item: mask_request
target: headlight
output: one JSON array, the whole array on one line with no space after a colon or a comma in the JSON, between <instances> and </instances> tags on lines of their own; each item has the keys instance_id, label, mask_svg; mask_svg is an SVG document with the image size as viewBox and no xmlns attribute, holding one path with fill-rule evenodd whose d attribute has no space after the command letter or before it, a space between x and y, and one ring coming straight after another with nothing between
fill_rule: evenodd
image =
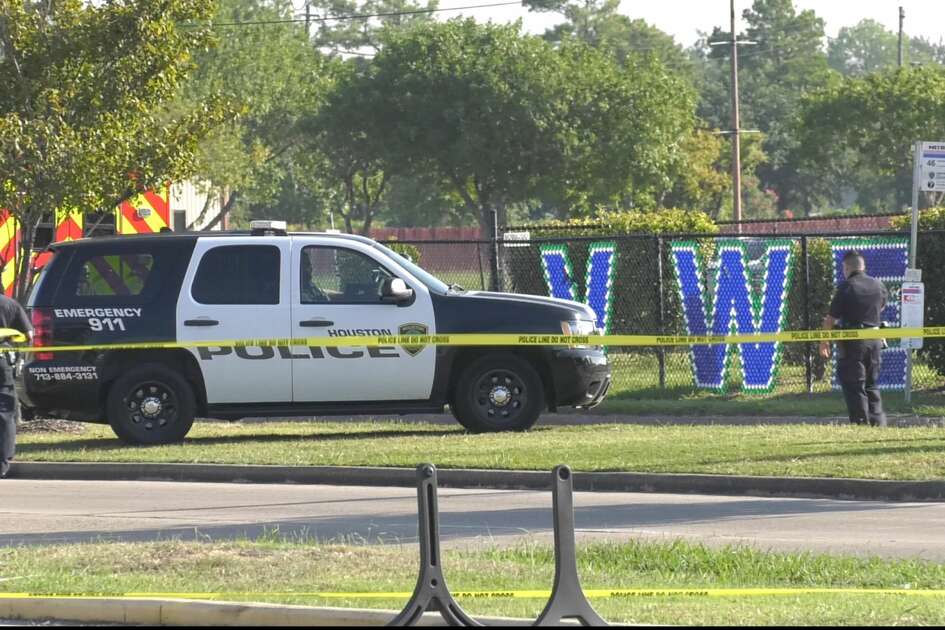
<instances>
[{"instance_id":1,"label":"headlight","mask_svg":"<svg viewBox=\"0 0 945 630\"><path fill-rule=\"evenodd\" d=\"M561 330L564 335L581 336L586 336L600 334L595 322L584 320L572 320L570 321L561 321Z\"/></svg>"}]
</instances>

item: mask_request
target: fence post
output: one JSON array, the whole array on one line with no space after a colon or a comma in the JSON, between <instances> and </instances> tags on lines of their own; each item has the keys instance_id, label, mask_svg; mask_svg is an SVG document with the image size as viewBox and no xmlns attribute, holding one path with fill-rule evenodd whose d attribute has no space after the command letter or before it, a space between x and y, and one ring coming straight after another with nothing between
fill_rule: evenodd
<instances>
[{"instance_id":1,"label":"fence post","mask_svg":"<svg viewBox=\"0 0 945 630\"><path fill-rule=\"evenodd\" d=\"M662 262L663 242L662 237L656 235L655 239L657 268L657 280L656 284L658 309L657 318L658 334L664 334L664 312L663 281L663 266ZM658 349L659 381L659 385L660 389L666 389L666 379L665 350L661 345Z\"/></svg>"},{"instance_id":2,"label":"fence post","mask_svg":"<svg viewBox=\"0 0 945 630\"><path fill-rule=\"evenodd\" d=\"M483 260L483 254L481 251L482 242L476 242L477 252L477 259L479 268L480 280L480 286L479 284L481 290L486 290L487 286L484 275Z\"/></svg>"},{"instance_id":3,"label":"fence post","mask_svg":"<svg viewBox=\"0 0 945 630\"><path fill-rule=\"evenodd\" d=\"M501 290L499 251L499 231L497 210L490 210L491 218L491 250L490 254L491 290L497 292Z\"/></svg>"},{"instance_id":4,"label":"fence post","mask_svg":"<svg viewBox=\"0 0 945 630\"><path fill-rule=\"evenodd\" d=\"M803 259L804 271L804 321L806 330L811 330L812 326L810 307L810 271L808 241L808 237L805 235L801 237L801 254ZM805 343L805 353L806 385L808 394L813 393L812 365L812 352L811 344L809 341Z\"/></svg>"}]
</instances>

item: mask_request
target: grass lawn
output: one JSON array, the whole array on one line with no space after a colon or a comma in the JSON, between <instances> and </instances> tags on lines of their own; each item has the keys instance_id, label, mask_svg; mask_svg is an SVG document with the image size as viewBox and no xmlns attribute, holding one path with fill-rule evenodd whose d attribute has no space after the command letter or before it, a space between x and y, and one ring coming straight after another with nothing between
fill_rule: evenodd
<instances>
[{"instance_id":1,"label":"grass lawn","mask_svg":"<svg viewBox=\"0 0 945 630\"><path fill-rule=\"evenodd\" d=\"M3 576L18 578L0 583L0 590L41 593L215 593L217 599L400 609L407 598L330 598L293 593L410 592L416 578L417 552L414 546L319 545L313 541L285 541L275 535L261 541L120 543L0 548ZM773 554L738 546L714 550L698 544L680 543L596 543L579 549L579 569L585 589L640 588L644 589L797 588L940 589L945 582L945 565L913 560L892 561L808 554ZM945 598L938 596L833 593L766 596L604 598L591 603L608 621L685 625L892 625L945 624ZM527 543L510 549L444 549L443 565L452 592L495 590L550 590L554 563L550 548ZM531 599L463 599L459 601L471 614L537 617L547 597Z\"/></svg>"},{"instance_id":2,"label":"grass lawn","mask_svg":"<svg viewBox=\"0 0 945 630\"><path fill-rule=\"evenodd\" d=\"M779 391L767 394L750 394L738 392L727 394L718 394L686 388L673 388L665 390L648 390L644 392L625 390L612 391L601 405L593 409L588 413L599 415L656 415L685 417L718 416L746 416L763 417L767 416L822 417L846 416L846 409L840 392L791 393ZM934 418L945 418L945 395L931 392L914 392L910 403L905 403L902 392L883 392L884 410L893 415L900 414Z\"/></svg>"},{"instance_id":3,"label":"grass lawn","mask_svg":"<svg viewBox=\"0 0 945 630\"><path fill-rule=\"evenodd\" d=\"M356 465L413 467L428 460L443 468L525 469L550 470L555 464L566 463L577 471L618 471L838 477L913 480L945 479L945 429L934 427L892 428L883 430L846 425L670 426L592 425L565 427L537 427L531 432L475 435L466 433L458 426L379 422L348 423L310 422L229 423L198 422L182 444L151 447L124 447L107 426L87 425L81 433L22 433L17 443L18 461L163 462L305 465Z\"/></svg>"},{"instance_id":4,"label":"grass lawn","mask_svg":"<svg viewBox=\"0 0 945 630\"><path fill-rule=\"evenodd\" d=\"M737 355L728 373L728 382L724 394L694 387L688 354L677 349L666 353L665 370L665 387L659 387L659 365L655 352L611 352L610 357L614 383L606 400L591 412L601 414L705 416L843 416L846 412L841 393L831 389L829 372L823 379L814 382L813 393L807 393L805 369L802 365L783 364L778 371L776 385L770 393L743 392L740 385L740 365ZM925 365L917 364L914 373L916 388L911 402L906 403L902 392L883 391L884 406L887 412L945 418L945 394L936 389L942 386L942 379Z\"/></svg>"}]
</instances>

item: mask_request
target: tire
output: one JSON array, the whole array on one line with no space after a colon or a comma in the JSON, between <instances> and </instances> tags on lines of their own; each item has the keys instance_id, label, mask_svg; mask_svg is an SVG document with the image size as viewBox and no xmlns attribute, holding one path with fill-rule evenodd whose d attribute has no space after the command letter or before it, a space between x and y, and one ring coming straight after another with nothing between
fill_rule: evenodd
<instances>
[{"instance_id":1,"label":"tire","mask_svg":"<svg viewBox=\"0 0 945 630\"><path fill-rule=\"evenodd\" d=\"M193 425L196 407L195 397L191 386L185 379L166 365L159 363L146 363L130 370L115 381L109 390L106 402L106 417L115 434L123 441L130 444L153 445L181 442Z\"/></svg>"},{"instance_id":2,"label":"tire","mask_svg":"<svg viewBox=\"0 0 945 630\"><path fill-rule=\"evenodd\" d=\"M540 376L529 362L511 353L502 352L483 356L475 360L461 371L454 389L450 407L457 422L473 433L529 430L536 423L545 406L544 390Z\"/></svg>"}]
</instances>

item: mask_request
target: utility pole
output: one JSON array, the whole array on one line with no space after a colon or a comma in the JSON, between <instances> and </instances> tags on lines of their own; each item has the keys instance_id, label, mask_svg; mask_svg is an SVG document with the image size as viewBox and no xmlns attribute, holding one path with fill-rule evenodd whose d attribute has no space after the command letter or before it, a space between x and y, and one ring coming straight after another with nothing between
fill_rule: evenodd
<instances>
[{"instance_id":1,"label":"utility pole","mask_svg":"<svg viewBox=\"0 0 945 630\"><path fill-rule=\"evenodd\" d=\"M742 208L741 181L740 135L744 132L740 127L739 95L738 80L738 44L752 44L756 42L745 40L738 40L736 32L736 17L735 0L731 0L730 7L730 27L731 37L730 41L713 42L709 45L731 45L730 57L731 63L731 100L732 128L723 134L732 136L732 168L733 190L733 211L738 233L741 233Z\"/></svg>"},{"instance_id":2,"label":"utility pole","mask_svg":"<svg viewBox=\"0 0 945 630\"><path fill-rule=\"evenodd\" d=\"M742 208L741 185L740 129L738 78L738 44L736 32L736 19L735 0L731 0L730 8L731 26L731 87L732 109L732 139L733 183L733 204L734 218L737 223L738 232L741 233Z\"/></svg>"},{"instance_id":3,"label":"utility pole","mask_svg":"<svg viewBox=\"0 0 945 630\"><path fill-rule=\"evenodd\" d=\"M898 44L898 66L899 68L903 67L904 59L904 34L903 30L905 14L904 9L901 5L899 8L899 21Z\"/></svg>"}]
</instances>

